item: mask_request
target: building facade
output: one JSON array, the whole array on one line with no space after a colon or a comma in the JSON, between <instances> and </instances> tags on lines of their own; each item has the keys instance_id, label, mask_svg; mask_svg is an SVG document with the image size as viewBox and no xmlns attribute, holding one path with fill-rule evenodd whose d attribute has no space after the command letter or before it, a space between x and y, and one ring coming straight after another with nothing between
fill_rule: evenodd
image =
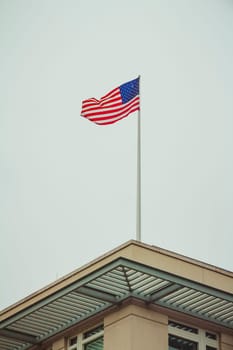
<instances>
[{"instance_id":1,"label":"building facade","mask_svg":"<svg viewBox=\"0 0 233 350\"><path fill-rule=\"evenodd\" d=\"M19 302L1 312L0 317L0 350L147 350L233 350L233 273L165 250L136 241L129 241L121 246Z\"/></svg>"}]
</instances>

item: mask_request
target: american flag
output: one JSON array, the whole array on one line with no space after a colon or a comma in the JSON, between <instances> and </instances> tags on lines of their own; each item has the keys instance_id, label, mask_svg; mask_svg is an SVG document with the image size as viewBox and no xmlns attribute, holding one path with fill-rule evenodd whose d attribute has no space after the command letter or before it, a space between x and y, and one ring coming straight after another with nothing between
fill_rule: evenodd
<instances>
[{"instance_id":1,"label":"american flag","mask_svg":"<svg viewBox=\"0 0 233 350\"><path fill-rule=\"evenodd\" d=\"M81 116L82 116L99 125L105 125L112 124L126 117L130 114L140 109L139 86L139 77L133 80L125 83L114 89L99 99L94 98L90 98L82 102L82 107Z\"/></svg>"}]
</instances>

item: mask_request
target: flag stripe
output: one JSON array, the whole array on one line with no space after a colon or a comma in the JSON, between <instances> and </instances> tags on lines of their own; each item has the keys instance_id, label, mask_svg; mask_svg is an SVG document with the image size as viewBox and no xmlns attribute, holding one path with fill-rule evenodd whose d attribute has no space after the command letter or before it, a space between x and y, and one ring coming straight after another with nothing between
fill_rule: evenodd
<instances>
[{"instance_id":1,"label":"flag stripe","mask_svg":"<svg viewBox=\"0 0 233 350\"><path fill-rule=\"evenodd\" d=\"M117 116L124 112L126 110L130 109L131 106L138 106L139 100L138 96L137 98L122 106L118 106L114 108L111 107L102 109L102 108L97 108L90 110L92 111L88 110L85 114L85 117L95 116L102 115L115 115Z\"/></svg>"},{"instance_id":2,"label":"flag stripe","mask_svg":"<svg viewBox=\"0 0 233 350\"><path fill-rule=\"evenodd\" d=\"M115 104L115 103L119 105L121 105L122 104L121 97L116 97L118 98L113 98L113 99L102 102L95 103L93 102L91 103L87 102L83 102L83 110L88 109L92 109L93 106L95 107L93 109L99 107L99 108L103 108L104 106L108 107L106 106L111 106Z\"/></svg>"},{"instance_id":3,"label":"flag stripe","mask_svg":"<svg viewBox=\"0 0 233 350\"><path fill-rule=\"evenodd\" d=\"M116 88L112 90L99 99L94 98L90 98L82 102L82 108L81 115L91 121L99 125L105 125L114 123L128 116L129 114L139 110L140 106L139 89L139 79L135 79Z\"/></svg>"},{"instance_id":4,"label":"flag stripe","mask_svg":"<svg viewBox=\"0 0 233 350\"><path fill-rule=\"evenodd\" d=\"M118 87L116 88L115 88L106 94L102 97L101 96L101 100L103 100L110 97L110 96L114 95L114 94L119 92L119 87Z\"/></svg>"},{"instance_id":5,"label":"flag stripe","mask_svg":"<svg viewBox=\"0 0 233 350\"><path fill-rule=\"evenodd\" d=\"M82 111L82 112L86 112L84 113L88 114L90 110L90 113L93 113L94 111L103 113L108 112L111 110L116 110L117 113L119 111L117 110L123 109L131 104L135 103L136 101L138 104L139 100L139 97L136 96L135 98L128 102L124 104L120 103L122 102L115 103L114 102L115 106L110 103L109 104L109 105L102 107L102 105L98 105L85 108L85 106Z\"/></svg>"},{"instance_id":6,"label":"flag stripe","mask_svg":"<svg viewBox=\"0 0 233 350\"><path fill-rule=\"evenodd\" d=\"M105 124L109 124L107 122L109 119L109 123L113 121L114 120L116 121L128 116L131 113L138 110L139 109L138 106L133 106L135 107L132 107L128 110L124 112L122 112L118 114L117 115L113 113L114 114L108 114L104 116L97 118L99 117L95 117L95 115L91 116L86 116L86 118L97 123L98 124L104 124L102 123L98 123L98 121L103 120L107 121L106 122Z\"/></svg>"},{"instance_id":7,"label":"flag stripe","mask_svg":"<svg viewBox=\"0 0 233 350\"><path fill-rule=\"evenodd\" d=\"M90 120L95 122L96 124L103 125L111 124L128 116L129 114L134 112L138 110L138 108L134 108L134 109L129 110L131 111L126 112L120 116L116 117L109 118L111 117L105 118L96 118L97 120L90 119L88 118Z\"/></svg>"},{"instance_id":8,"label":"flag stripe","mask_svg":"<svg viewBox=\"0 0 233 350\"><path fill-rule=\"evenodd\" d=\"M121 102L121 96L119 88L118 91L112 95L107 98L102 98L99 100L93 98L86 100L83 101L83 105L95 104L99 105L99 104L111 102L113 100L120 100Z\"/></svg>"}]
</instances>

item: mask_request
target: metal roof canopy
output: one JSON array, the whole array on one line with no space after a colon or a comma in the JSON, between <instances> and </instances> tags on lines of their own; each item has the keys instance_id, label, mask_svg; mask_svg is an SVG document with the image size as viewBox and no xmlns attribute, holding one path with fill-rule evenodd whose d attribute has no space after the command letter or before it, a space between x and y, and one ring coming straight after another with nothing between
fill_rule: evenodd
<instances>
[{"instance_id":1,"label":"metal roof canopy","mask_svg":"<svg viewBox=\"0 0 233 350\"><path fill-rule=\"evenodd\" d=\"M118 258L73 283L69 284L58 291L10 317L0 323L0 350L22 350L29 349L33 344L38 344L52 336L106 309L111 306L119 303L130 297L134 297L147 303L157 305L202 319L227 328L233 329L233 295L178 276L125 258Z\"/></svg>"}]
</instances>

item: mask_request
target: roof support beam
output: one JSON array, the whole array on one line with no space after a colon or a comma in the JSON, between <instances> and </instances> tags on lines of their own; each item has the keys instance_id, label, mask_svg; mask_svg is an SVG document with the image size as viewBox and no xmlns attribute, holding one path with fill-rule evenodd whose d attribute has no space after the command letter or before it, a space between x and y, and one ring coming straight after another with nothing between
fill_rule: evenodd
<instances>
[{"instance_id":1,"label":"roof support beam","mask_svg":"<svg viewBox=\"0 0 233 350\"><path fill-rule=\"evenodd\" d=\"M180 284L181 286L190 288L195 290L199 292L205 293L212 296L231 302L233 302L233 295L231 294L205 285L188 279L183 277L182 277L163 271L157 269L149 266L140 264L141 263L136 262L123 258L119 258L118 262L122 261L122 265L134 270L160 278L169 281L173 283Z\"/></svg>"},{"instance_id":2,"label":"roof support beam","mask_svg":"<svg viewBox=\"0 0 233 350\"><path fill-rule=\"evenodd\" d=\"M199 313L192 311L187 310L171 305L167 305L166 303L162 303L164 302L158 300L155 304L169 309L172 310L186 314L191 316L196 317L203 320L214 323L221 326L227 327L232 329L231 324L227 322L221 321L213 317L208 317L207 315Z\"/></svg>"},{"instance_id":3,"label":"roof support beam","mask_svg":"<svg viewBox=\"0 0 233 350\"><path fill-rule=\"evenodd\" d=\"M96 271L95 271L84 277L52 294L37 302L28 307L29 308L24 309L13 316L11 316L0 323L0 329L6 327L20 319L45 306L62 297L66 295L89 282L122 265L121 262L121 258L114 261L112 261L112 262Z\"/></svg>"},{"instance_id":4,"label":"roof support beam","mask_svg":"<svg viewBox=\"0 0 233 350\"><path fill-rule=\"evenodd\" d=\"M0 322L0 333L3 337L17 341L22 343L22 348L26 349L32 345L29 344L37 344L62 331L99 313L110 309L119 304L132 298L138 301L140 300L146 303L186 314L215 324L221 326L232 329L232 309L233 298L232 294L222 291L188 279L124 258L119 258L107 264L77 280L61 288L52 294L47 294L37 302L32 304L6 319ZM31 320L39 324L38 329L45 327L45 332L41 332L39 337L32 336L28 323ZM24 332L27 328L22 328L23 332L13 331L14 323L20 320L21 325L28 326L28 335ZM72 309L72 303L75 303L74 310L69 314L68 309ZM121 282L119 288L116 288L118 277ZM225 303L229 306L230 310L225 310ZM164 283L157 282L159 278ZM217 302L219 306L214 307ZM179 299L183 299L181 303Z\"/></svg>"},{"instance_id":5,"label":"roof support beam","mask_svg":"<svg viewBox=\"0 0 233 350\"><path fill-rule=\"evenodd\" d=\"M151 295L150 300L150 302L154 302L174 292L182 288L183 287L178 284L172 284L168 286L164 288L163 288L157 292Z\"/></svg>"},{"instance_id":6,"label":"roof support beam","mask_svg":"<svg viewBox=\"0 0 233 350\"><path fill-rule=\"evenodd\" d=\"M0 335L7 338L12 339L19 341L21 341L27 343L33 344L37 344L38 342L35 336L32 336L21 332L9 330L7 329L0 329Z\"/></svg>"},{"instance_id":7,"label":"roof support beam","mask_svg":"<svg viewBox=\"0 0 233 350\"><path fill-rule=\"evenodd\" d=\"M117 302L116 298L109 294L105 292L101 291L99 291L95 289L88 287L81 287L76 290L76 292L77 292L85 295L91 297L111 303L115 303L114 304Z\"/></svg>"}]
</instances>

